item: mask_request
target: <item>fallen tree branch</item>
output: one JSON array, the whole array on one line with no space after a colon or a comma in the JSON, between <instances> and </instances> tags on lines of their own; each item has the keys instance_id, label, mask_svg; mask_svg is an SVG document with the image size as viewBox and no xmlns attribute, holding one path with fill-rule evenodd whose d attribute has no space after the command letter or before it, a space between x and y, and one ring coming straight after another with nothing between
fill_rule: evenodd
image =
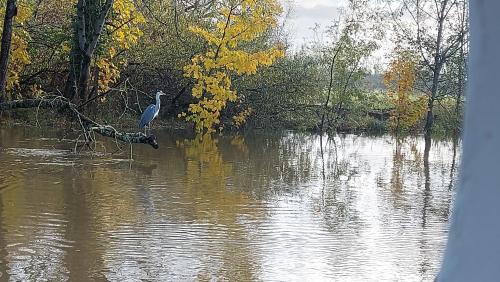
<instances>
[{"instance_id":1,"label":"fallen tree branch","mask_svg":"<svg viewBox=\"0 0 500 282\"><path fill-rule=\"evenodd\" d=\"M151 145L155 149L159 148L155 135L146 136L144 133L126 133L120 132L108 125L102 125L96 122L79 112L76 105L70 102L65 98L60 96L56 96L51 98L17 100L1 103L0 104L0 111L5 111L26 108L58 109L62 113L64 113L70 117L79 121L82 126L84 131L89 131L97 133L102 136L116 139L128 143L139 143Z\"/></svg>"}]
</instances>

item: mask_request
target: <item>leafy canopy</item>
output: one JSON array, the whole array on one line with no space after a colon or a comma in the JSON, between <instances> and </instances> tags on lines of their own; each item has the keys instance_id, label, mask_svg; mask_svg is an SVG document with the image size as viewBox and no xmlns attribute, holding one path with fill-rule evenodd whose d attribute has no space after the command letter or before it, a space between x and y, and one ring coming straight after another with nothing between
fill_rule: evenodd
<instances>
[{"instance_id":1,"label":"leafy canopy","mask_svg":"<svg viewBox=\"0 0 500 282\"><path fill-rule=\"evenodd\" d=\"M31 59L28 52L28 42L30 38L29 34L23 25L32 17L32 6L30 2L26 0L17 2L18 11L14 19L14 26L13 30L9 64L6 83L6 90L10 92L15 88L19 86L20 76L21 71L23 70L25 66L31 63ZM0 18L3 23L5 16L5 10L4 8L0 10ZM5 7L7 1L3 0L0 3L0 7ZM0 34L3 30L3 25L0 25Z\"/></svg>"},{"instance_id":2,"label":"leafy canopy","mask_svg":"<svg viewBox=\"0 0 500 282\"><path fill-rule=\"evenodd\" d=\"M140 26L145 23L145 18L141 12L137 10L133 0L114 0L112 8L112 13L109 21L106 27L107 35L108 33L107 44L103 47L103 51L96 59L95 63L99 71L99 75L98 84L100 92L104 92L109 90L111 85L118 81L120 74L120 67L126 66L126 60L117 56L124 51L130 49L133 45L137 43L139 39L143 34Z\"/></svg>"},{"instance_id":3,"label":"leafy canopy","mask_svg":"<svg viewBox=\"0 0 500 282\"><path fill-rule=\"evenodd\" d=\"M195 84L192 90L192 95L198 102L189 106L188 113L185 112L179 115L195 123L196 132L213 132L216 125L220 124L221 111L225 108L228 102L235 102L238 98L237 92L232 89L231 74L244 75L256 74L259 66L270 66L279 58L285 55L279 46L274 46L264 50L245 51L252 42L271 28L276 26L278 18L282 10L278 0L243 0L241 1L228 1L220 3L215 16L207 27L195 25L189 27L190 31L200 37L208 45L205 54L199 54L193 57L190 64L184 67L184 76L195 79ZM234 120L237 126L241 125L249 114L251 110L247 110Z\"/></svg>"},{"instance_id":4,"label":"leafy canopy","mask_svg":"<svg viewBox=\"0 0 500 282\"><path fill-rule=\"evenodd\" d=\"M390 99L393 104L394 108L391 112L391 116L389 122L390 128L396 131L408 130L414 128L423 117L427 109L427 97L423 96L416 98L411 97L416 77L415 69L416 63L412 60L408 54L402 53L396 59L392 61L387 72L385 72L383 80L388 90L388 94Z\"/></svg>"}]
</instances>

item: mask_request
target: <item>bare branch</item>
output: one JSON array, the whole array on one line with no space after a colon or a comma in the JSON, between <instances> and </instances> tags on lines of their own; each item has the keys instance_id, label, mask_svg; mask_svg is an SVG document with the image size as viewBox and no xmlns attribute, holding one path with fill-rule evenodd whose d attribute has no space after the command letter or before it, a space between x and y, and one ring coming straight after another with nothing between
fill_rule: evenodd
<instances>
[{"instance_id":1,"label":"bare branch","mask_svg":"<svg viewBox=\"0 0 500 282\"><path fill-rule=\"evenodd\" d=\"M147 136L143 133L128 133L120 132L111 126L107 125L102 125L82 114L77 110L77 106L62 97L56 97L51 99L48 98L36 99L16 100L9 102L0 103L0 111L5 111L23 108L33 108L56 109L62 110L61 112L74 119L77 119L81 124L85 133L88 132L94 132L99 134L102 136L112 138L128 143L138 143L147 144L156 149L160 148L154 135Z\"/></svg>"}]
</instances>

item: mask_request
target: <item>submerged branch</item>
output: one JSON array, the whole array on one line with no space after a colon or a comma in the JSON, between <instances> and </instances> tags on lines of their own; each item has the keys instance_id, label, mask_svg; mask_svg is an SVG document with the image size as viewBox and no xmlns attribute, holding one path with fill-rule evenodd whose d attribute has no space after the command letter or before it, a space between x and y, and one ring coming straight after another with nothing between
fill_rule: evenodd
<instances>
[{"instance_id":1,"label":"submerged branch","mask_svg":"<svg viewBox=\"0 0 500 282\"><path fill-rule=\"evenodd\" d=\"M31 108L58 109L62 113L78 121L82 125L84 132L94 132L106 137L113 138L128 143L139 143L151 145L153 148L158 149L158 144L155 135L146 136L144 133L128 133L120 132L108 125L102 125L96 122L79 112L76 105L70 102L63 97L58 96L54 98L16 100L8 102L0 103L0 112L24 108Z\"/></svg>"}]
</instances>

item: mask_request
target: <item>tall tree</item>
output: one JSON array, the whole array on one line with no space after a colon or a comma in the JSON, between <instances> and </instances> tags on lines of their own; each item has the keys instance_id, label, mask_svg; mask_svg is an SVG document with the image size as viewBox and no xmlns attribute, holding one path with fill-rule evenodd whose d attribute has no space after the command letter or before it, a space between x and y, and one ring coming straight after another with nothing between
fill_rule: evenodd
<instances>
[{"instance_id":1,"label":"tall tree","mask_svg":"<svg viewBox=\"0 0 500 282\"><path fill-rule=\"evenodd\" d=\"M285 54L279 46L272 46L263 50L254 50L248 46L270 29L276 27L282 8L277 0L264 0L260 1L250 0L237 1L229 0L218 3L215 15L205 27L197 26L191 26L190 31L199 36L208 46L205 53L194 56L190 64L184 68L184 76L195 79L195 84L192 90L192 96L198 101L189 106L188 112L179 115L195 123L196 132L213 132L216 125L220 124L221 113L226 107L229 102L234 102L238 100L237 92L232 89L231 75L249 75L256 74L258 67L272 65L276 60ZM236 125L240 125L248 115L250 111L246 110L234 120Z\"/></svg>"},{"instance_id":2,"label":"tall tree","mask_svg":"<svg viewBox=\"0 0 500 282\"><path fill-rule=\"evenodd\" d=\"M463 115L463 108L462 106L465 94L465 88L468 76L467 71L467 61L469 50L469 38L468 31L469 27L468 8L468 4L466 2L461 8L462 10L457 19L457 28L461 29L464 34L460 39L460 44L459 51L449 60L443 73L443 77L442 81L444 82L443 88L447 90L446 94L455 100L454 112L450 112L452 117L454 132L457 136L461 131L461 122Z\"/></svg>"},{"instance_id":3,"label":"tall tree","mask_svg":"<svg viewBox=\"0 0 500 282\"><path fill-rule=\"evenodd\" d=\"M13 29L13 20L17 13L16 0L8 0L7 2L4 21L2 35L0 57L0 102L8 99L6 88L6 83L8 67L9 57L11 46L12 35Z\"/></svg>"},{"instance_id":4,"label":"tall tree","mask_svg":"<svg viewBox=\"0 0 500 282\"><path fill-rule=\"evenodd\" d=\"M323 64L328 74L327 83L324 90L325 96L322 108L319 114L319 120L317 128L321 132L331 130L336 130L340 122L346 118L346 110L355 98L355 96L361 94L361 84L367 73L366 67L366 62L368 58L377 48L377 41L380 36L379 30L374 24L377 20L374 13L370 11L369 1L363 0L349 0L348 5L334 25L330 26L326 34L329 39L325 46L318 44L322 57ZM318 47L312 47L313 51Z\"/></svg>"},{"instance_id":5,"label":"tall tree","mask_svg":"<svg viewBox=\"0 0 500 282\"><path fill-rule=\"evenodd\" d=\"M463 8L466 4L466 0L402 0L399 8L392 13L395 20L397 32L403 42L420 55L421 67L421 83L424 87L423 91L428 95L428 106L425 127L426 133L430 133L434 123L434 106L437 99L441 96L446 94L442 86L442 76L444 68L453 56L457 54L468 31L460 25L459 21Z\"/></svg>"}]
</instances>

